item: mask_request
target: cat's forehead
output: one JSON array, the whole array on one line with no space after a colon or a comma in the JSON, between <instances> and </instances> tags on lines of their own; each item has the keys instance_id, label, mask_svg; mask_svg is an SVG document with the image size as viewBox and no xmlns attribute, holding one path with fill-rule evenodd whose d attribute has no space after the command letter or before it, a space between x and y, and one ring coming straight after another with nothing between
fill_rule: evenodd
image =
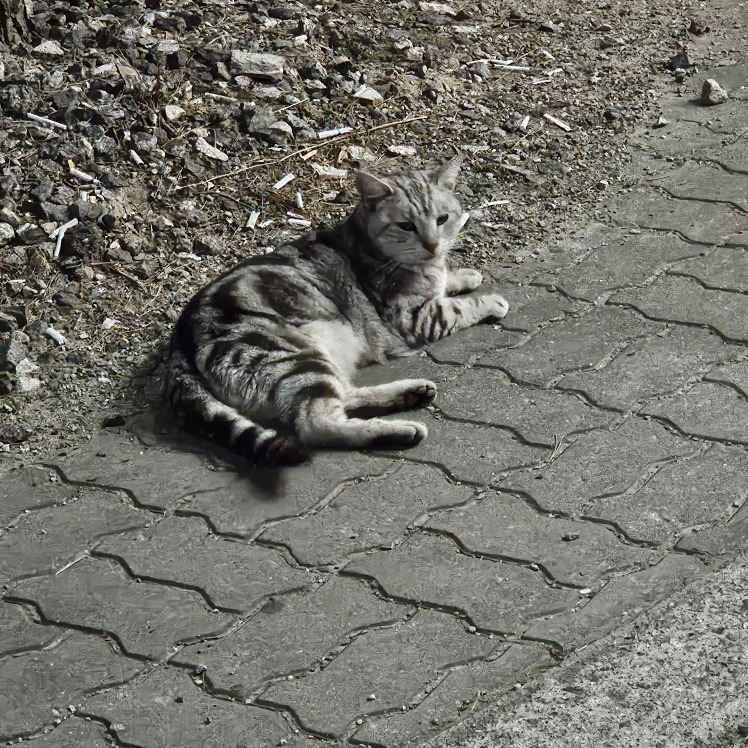
<instances>
[{"instance_id":1,"label":"cat's forehead","mask_svg":"<svg viewBox=\"0 0 748 748\"><path fill-rule=\"evenodd\" d=\"M426 171L411 171L387 177L386 180L393 190L392 194L382 202L389 207L408 208L423 213L430 213L446 206L459 204L456 195L451 191L441 186L433 177L433 173Z\"/></svg>"}]
</instances>

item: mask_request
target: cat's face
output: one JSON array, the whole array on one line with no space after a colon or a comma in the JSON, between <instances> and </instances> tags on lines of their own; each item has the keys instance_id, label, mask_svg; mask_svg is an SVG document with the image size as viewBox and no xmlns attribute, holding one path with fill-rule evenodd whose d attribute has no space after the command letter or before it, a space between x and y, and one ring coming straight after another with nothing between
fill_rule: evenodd
<instances>
[{"instance_id":1,"label":"cat's face","mask_svg":"<svg viewBox=\"0 0 748 748\"><path fill-rule=\"evenodd\" d=\"M376 177L364 172L357 173L356 184L363 204L368 235L382 253L403 264L419 264L443 257L451 247L461 227L462 208L452 190L459 170L460 160L454 159L436 170L412 172L394 176Z\"/></svg>"}]
</instances>

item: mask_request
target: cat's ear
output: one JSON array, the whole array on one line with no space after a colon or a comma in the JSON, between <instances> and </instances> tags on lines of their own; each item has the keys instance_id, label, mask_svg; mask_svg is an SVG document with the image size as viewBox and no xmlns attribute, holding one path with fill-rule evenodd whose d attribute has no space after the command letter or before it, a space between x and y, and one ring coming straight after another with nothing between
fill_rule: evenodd
<instances>
[{"instance_id":1,"label":"cat's ear","mask_svg":"<svg viewBox=\"0 0 748 748\"><path fill-rule=\"evenodd\" d=\"M463 155L458 155L438 168L433 173L433 177L438 185L449 190L453 190L463 161Z\"/></svg>"},{"instance_id":2,"label":"cat's ear","mask_svg":"<svg viewBox=\"0 0 748 748\"><path fill-rule=\"evenodd\" d=\"M393 193L392 187L385 181L366 172L358 171L355 180L357 189L362 201L367 208L372 209L383 199L387 197Z\"/></svg>"}]
</instances>

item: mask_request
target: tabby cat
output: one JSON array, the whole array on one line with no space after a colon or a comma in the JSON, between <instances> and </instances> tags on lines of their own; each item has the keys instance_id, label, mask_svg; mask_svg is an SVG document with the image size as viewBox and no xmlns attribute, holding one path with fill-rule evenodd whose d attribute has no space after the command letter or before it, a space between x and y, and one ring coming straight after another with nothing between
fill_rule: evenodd
<instances>
[{"instance_id":1,"label":"tabby cat","mask_svg":"<svg viewBox=\"0 0 748 748\"><path fill-rule=\"evenodd\" d=\"M457 158L436 169L379 177L360 171L355 178L360 202L349 217L331 229L316 231L271 253L253 257L232 268L200 290L187 305L175 325L168 361L165 394L172 406L184 416L187 427L220 441L254 463L291 464L305 460L310 448L411 447L426 437L427 427L416 421L383 419L375 416L428 404L436 396L435 384L424 379L406 379L376 386L356 387L350 380L357 367L403 355L420 346L486 320L503 318L509 309L505 298L495 293L458 296L478 288L483 278L475 269L447 269L446 257L462 225L462 210L453 190L460 166Z\"/></svg>"}]
</instances>

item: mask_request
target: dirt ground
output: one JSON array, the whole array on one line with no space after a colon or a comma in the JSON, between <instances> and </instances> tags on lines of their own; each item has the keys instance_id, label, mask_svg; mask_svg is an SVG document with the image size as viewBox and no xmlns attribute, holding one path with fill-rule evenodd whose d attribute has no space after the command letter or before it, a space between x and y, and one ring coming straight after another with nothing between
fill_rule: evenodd
<instances>
[{"instance_id":1,"label":"dirt ground","mask_svg":"<svg viewBox=\"0 0 748 748\"><path fill-rule=\"evenodd\" d=\"M480 267L495 263L518 266L533 254L548 252L554 240L589 213L600 196L624 188L630 132L658 125L657 95L665 87L676 90L695 69L681 54L705 28L696 7L682 0L611 2L541 0L532 4L403 2L191 2L187 0L105 3L94 0L66 2L34 2L33 33L27 44L0 49L0 450L33 455L69 447L138 410L148 396L148 369L185 301L220 269L252 253L267 252L312 226L337 220L351 209L351 175L357 167L382 172L434 163L461 151L467 156L460 191L471 218L455 261ZM75 217L59 242L49 235ZM290 173L295 177L279 188L277 182Z\"/></svg>"}]
</instances>

